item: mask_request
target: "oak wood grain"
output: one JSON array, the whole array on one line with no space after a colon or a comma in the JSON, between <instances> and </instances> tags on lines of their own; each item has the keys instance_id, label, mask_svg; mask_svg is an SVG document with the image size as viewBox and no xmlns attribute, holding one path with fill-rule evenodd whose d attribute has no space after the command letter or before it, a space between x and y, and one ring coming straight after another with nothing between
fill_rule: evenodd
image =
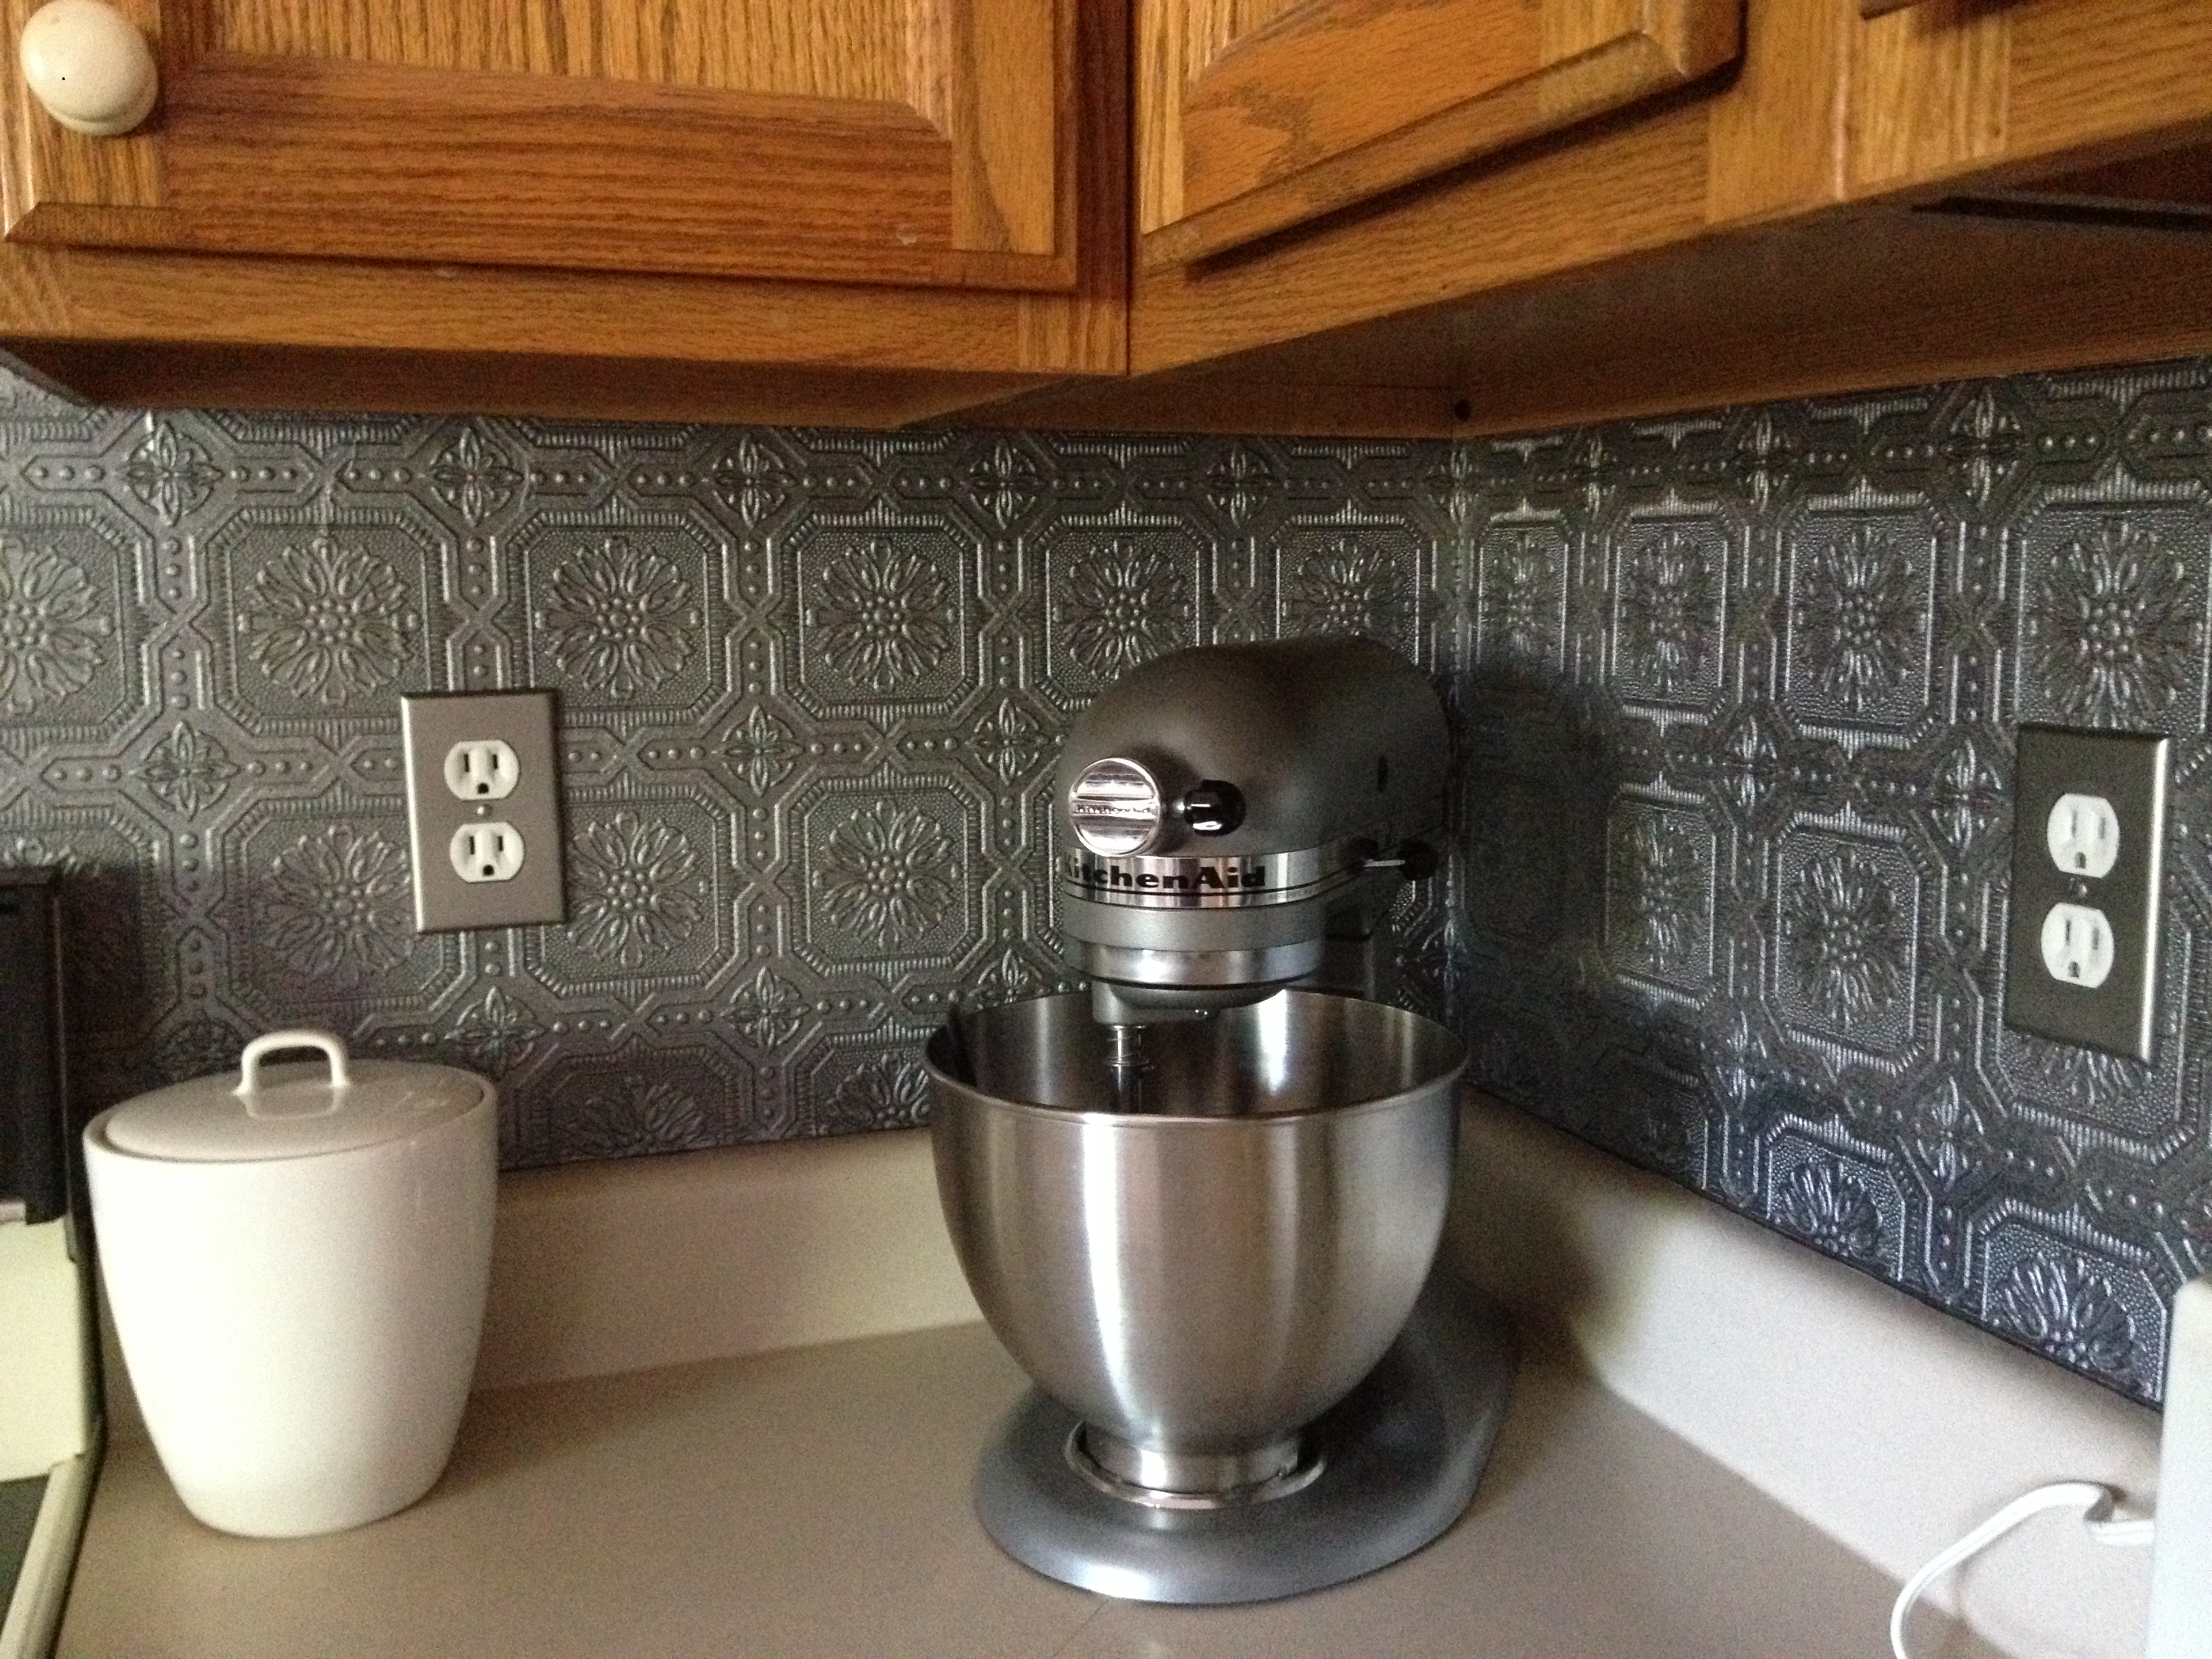
<instances>
[{"instance_id":1,"label":"oak wood grain","mask_svg":"<svg viewBox=\"0 0 2212 1659\"><path fill-rule=\"evenodd\" d=\"M669 269L740 273L761 268L757 242L777 243L779 275L831 275L872 242L884 276L931 279L933 264L952 262L950 147L937 129L896 104L840 105L575 79L556 87L512 76L447 76L432 112L410 101L414 71L268 59L212 59L172 90L166 113L166 200L153 212L96 204L42 203L10 228L16 240L413 259L508 263L517 241L548 250L537 263L603 269ZM343 167L331 166L327 136L335 124L352 133L358 151ZM785 203L789 179L803 173L823 188ZM411 197L404 216L387 210Z\"/></svg>"},{"instance_id":2,"label":"oak wood grain","mask_svg":"<svg viewBox=\"0 0 2212 1659\"><path fill-rule=\"evenodd\" d=\"M1737 0L1314 0L1259 18L1239 15L1237 32L1207 0L1149 0L1140 11L1140 149L1142 261L1152 270L1202 257L1326 214L1460 163L1694 81L1735 57L1739 43Z\"/></svg>"},{"instance_id":3,"label":"oak wood grain","mask_svg":"<svg viewBox=\"0 0 2212 1659\"><path fill-rule=\"evenodd\" d=\"M1974 0L1928 0L1928 3L1868 19L1860 27L1850 76L1845 173L1847 194L1857 195L1893 181L1942 176L1998 157L2005 144L2010 79L2010 11Z\"/></svg>"},{"instance_id":4,"label":"oak wood grain","mask_svg":"<svg viewBox=\"0 0 2212 1659\"><path fill-rule=\"evenodd\" d=\"M2212 143L2212 80L2193 67L2212 60L2212 9L2194 0L1938 0L1869 22L1853 0L1794 0L1752 7L1739 71L1706 95L1698 88L1607 115L1226 256L1167 269L1142 269L1134 289L1131 359L1138 373L1152 374L1434 307L1471 307L1486 295L1569 282L1580 273L1734 228L1815 219L1853 200L1930 202L1960 187L2032 188L2037 176L2115 162L2153 148ZM1920 101L1913 110L1870 108L1881 100Z\"/></svg>"},{"instance_id":5,"label":"oak wood grain","mask_svg":"<svg viewBox=\"0 0 2212 1659\"><path fill-rule=\"evenodd\" d=\"M59 130L10 79L7 233L11 240L1064 291L1076 281L1072 134L1076 0L789 0L781 6L696 0L594 0L572 8L529 0L407 0L392 6L331 6L300 0L131 0L159 36L166 94L156 122L125 140L94 140ZM5 0L18 18L33 0Z\"/></svg>"},{"instance_id":6,"label":"oak wood grain","mask_svg":"<svg viewBox=\"0 0 2212 1659\"><path fill-rule=\"evenodd\" d=\"M944 101L938 122L949 139L954 157L952 246L1044 256L1066 247L1065 210L1073 196L1055 190L1055 179L1067 177L1066 114L1073 95L1074 55L1072 10L1081 0L1033 1L991 0L991 3L932 8L943 62L934 75ZM1072 259L1062 261L1060 283L1036 283L1036 287L1062 285L1073 280Z\"/></svg>"},{"instance_id":7,"label":"oak wood grain","mask_svg":"<svg viewBox=\"0 0 2212 1659\"><path fill-rule=\"evenodd\" d=\"M1854 0L1754 5L1735 76L1610 112L1206 261L1127 272L1127 27L1120 5L1058 0L1050 94L1053 245L1075 286L1066 291L880 286L804 281L0 245L0 340L71 384L161 400L501 410L868 423L945 419L1377 435L1513 429L1965 374L2085 365L2211 348L2212 238L1959 219L1905 209L1961 192L2185 207L2212 188L2212 90L2191 65L2212 59L2212 9L2191 0L1939 0L1869 21ZM583 113L699 99L718 121L793 98L821 130L939 157L914 163L951 235L1009 244L1018 234L995 206L1034 157L980 135L991 111L959 112L960 58L992 52L983 13L921 9L896 95L874 103L615 75L639 52L598 46L556 76L325 58L307 67L330 77L414 76L515 88ZM1345 11L1337 0L1185 6L1173 37L1138 29L1135 50L1199 79ZM1583 0L1548 15L1538 47L1593 71L1644 0ZM185 161L153 152L141 201L69 210L180 219L212 185ZM918 200L924 185L855 162L846 203ZM359 218L350 185L301 174L278 187ZM294 71L251 55L196 59L209 74ZM1149 67L1136 86L1140 134L1158 124ZM165 133L197 119L189 86L161 117ZM688 167L684 139L663 158L636 140L629 161ZM1168 199L1148 149L1139 201ZM0 171L13 211L23 162ZM1133 361L1145 380L1102 381ZM1875 95L1923 100L1884 112Z\"/></svg>"},{"instance_id":8,"label":"oak wood grain","mask_svg":"<svg viewBox=\"0 0 2212 1659\"><path fill-rule=\"evenodd\" d=\"M2093 166L2113 154L2182 144L2212 131L2212 77L2203 71L2212 57L2212 8L2191 0L1926 0L1925 3L1855 24L1844 73L1850 88L1845 193L1859 200L1948 188L1966 180L2014 179L2039 168Z\"/></svg>"},{"instance_id":9,"label":"oak wood grain","mask_svg":"<svg viewBox=\"0 0 2212 1659\"><path fill-rule=\"evenodd\" d=\"M1076 428L1267 432L1312 435L1462 435L1532 431L1607 419L1668 416L1777 398L1836 394L1938 380L2140 362L2212 349L2212 237L2075 226L2002 223L1887 209L1858 209L1689 240L1561 276L1150 376L1047 387L959 417L964 422L1021 422Z\"/></svg>"},{"instance_id":10,"label":"oak wood grain","mask_svg":"<svg viewBox=\"0 0 2212 1659\"><path fill-rule=\"evenodd\" d=\"M1184 216L1182 104L1190 83L1234 40L1257 33L1275 18L1306 3L1308 0L1212 0L1212 3L1158 3L1157 0L1139 0L1135 15L1134 103L1134 147L1138 227L1147 232Z\"/></svg>"},{"instance_id":11,"label":"oak wood grain","mask_svg":"<svg viewBox=\"0 0 2212 1659\"><path fill-rule=\"evenodd\" d=\"M85 342L365 348L660 358L707 362L869 366L921 369L1022 370L1016 330L1021 307L1042 295L337 260L300 260L0 244L0 340L73 339Z\"/></svg>"},{"instance_id":12,"label":"oak wood grain","mask_svg":"<svg viewBox=\"0 0 2212 1659\"><path fill-rule=\"evenodd\" d=\"M1078 281L1067 292L1008 291L352 260L283 258L0 242L0 343L88 395L131 401L285 407L336 403L363 409L482 408L627 417L818 421L880 425L917 418L1064 377L1120 374L1127 363L1127 9L1121 0L1085 0L1062 47L1070 72L1056 81L1055 142L1074 188L1063 211Z\"/></svg>"},{"instance_id":13,"label":"oak wood grain","mask_svg":"<svg viewBox=\"0 0 2212 1659\"><path fill-rule=\"evenodd\" d=\"M721 0L716 4L640 5L634 0L473 0L463 6L440 0L379 0L379 3L334 4L326 0L202 0L182 13L196 30L195 52L309 59L420 70L597 78L839 100L907 101L913 88L905 50L910 27L932 28L945 9L896 0Z\"/></svg>"},{"instance_id":14,"label":"oak wood grain","mask_svg":"<svg viewBox=\"0 0 2212 1659\"><path fill-rule=\"evenodd\" d=\"M1131 20L1127 0L1083 0L1063 36L1064 64L1057 115L1063 175L1074 180L1073 189L1060 192L1061 242L1073 250L1077 279L1068 293L1030 293L1018 296L1013 360L1024 368L1048 366L1091 373L1125 373L1128 359L1129 319L1130 155L1129 151Z\"/></svg>"},{"instance_id":15,"label":"oak wood grain","mask_svg":"<svg viewBox=\"0 0 2212 1659\"><path fill-rule=\"evenodd\" d=\"M1452 303L1490 289L1543 281L1578 268L1701 234L1706 228L1708 116L1695 102L1646 114L1619 115L1529 146L1498 162L1459 171L1366 210L1344 213L1244 253L1158 270L1139 270L1133 289L1130 356L1134 372L1149 374L1355 324Z\"/></svg>"},{"instance_id":16,"label":"oak wood grain","mask_svg":"<svg viewBox=\"0 0 2212 1659\"><path fill-rule=\"evenodd\" d=\"M2195 299L2212 279L2212 239L2129 230L1960 220L1927 213L1861 210L1705 240L1583 276L1536 304L1531 296L1504 296L1463 325L1480 343L1468 353L1459 389L1472 406L1468 430L1518 430L1572 420L1638 416L1950 380L2148 361L2212 349L2212 313Z\"/></svg>"},{"instance_id":17,"label":"oak wood grain","mask_svg":"<svg viewBox=\"0 0 2212 1659\"><path fill-rule=\"evenodd\" d=\"M1826 209L1844 198L1844 129L1850 88L1848 73L1850 46L1858 26L1855 0L1795 0L1795 3L1753 5L1748 9L1741 68L1731 87L1711 100L1706 217L1715 228L1748 224Z\"/></svg>"},{"instance_id":18,"label":"oak wood grain","mask_svg":"<svg viewBox=\"0 0 2212 1659\"><path fill-rule=\"evenodd\" d=\"M15 347L9 355L57 383L100 404L129 407L197 407L421 413L481 413L635 420L793 423L888 428L997 400L1036 381L1027 377L939 372L727 366L640 357L532 356L472 353L264 348L248 353L200 346L36 343Z\"/></svg>"}]
</instances>

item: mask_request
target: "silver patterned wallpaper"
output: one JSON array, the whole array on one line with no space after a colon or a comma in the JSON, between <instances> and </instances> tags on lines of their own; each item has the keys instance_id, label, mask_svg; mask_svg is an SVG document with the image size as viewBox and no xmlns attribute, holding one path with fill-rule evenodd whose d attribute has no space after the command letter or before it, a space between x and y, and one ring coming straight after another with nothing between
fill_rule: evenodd
<instances>
[{"instance_id":1,"label":"silver patterned wallpaper","mask_svg":"<svg viewBox=\"0 0 2212 1659\"><path fill-rule=\"evenodd\" d=\"M2171 1291L2212 1255L2212 1154L2206 1131L2212 926L2212 747L2206 744L2208 579L2212 574L2212 362L2031 378L1462 446L1446 500L1462 547L1462 864L1449 974L1455 1014L1492 1091L1908 1290L2141 1399L2158 1396ZM2172 732L2177 743L2158 1062L2148 1067L2015 1035L2001 1025L2013 725L2021 720Z\"/></svg>"},{"instance_id":2,"label":"silver patterned wallpaper","mask_svg":"<svg viewBox=\"0 0 2212 1659\"><path fill-rule=\"evenodd\" d=\"M0 858L69 866L82 967L76 1001L95 1102L231 1063L244 1036L283 1023L330 1024L368 1053L449 1058L500 1077L507 1163L520 1166L912 1123L927 1108L915 1050L954 995L1016 995L1059 981L1046 879L1048 775L1066 716L1129 665L1181 644L1300 629L1370 628L1425 658L1436 654L1443 448L815 432L76 410L13 380L0 387ZM525 684L560 693L571 921L564 927L420 937L411 932L398 714L403 692Z\"/></svg>"},{"instance_id":3,"label":"silver patterned wallpaper","mask_svg":"<svg viewBox=\"0 0 2212 1659\"><path fill-rule=\"evenodd\" d=\"M1455 860L1401 918L1404 994L1462 1025L1492 1091L2129 1394L2156 1397L2169 1295L2212 1248L2203 941L2212 944L2212 750L2204 744L2212 523L2212 362L1943 388L1462 445L809 431L81 410L0 379L0 863L58 861L72 872L77 1035L95 1102L230 1063L243 1036L283 1022L333 1024L368 1053L453 1059L501 1079L505 1161L515 1166L908 1124L926 1110L913 1050L951 998L1016 995L1060 981L1045 873L1047 780L1065 719L1121 669L1176 644L1304 631L1369 631L1431 666L1454 708L1462 750ZM2011 726L2026 718L2172 732L2179 738L2160 1058L2142 1067L2015 1037L1999 1024ZM528 684L561 692L571 923L420 939L410 932L397 701L403 691Z\"/></svg>"}]
</instances>

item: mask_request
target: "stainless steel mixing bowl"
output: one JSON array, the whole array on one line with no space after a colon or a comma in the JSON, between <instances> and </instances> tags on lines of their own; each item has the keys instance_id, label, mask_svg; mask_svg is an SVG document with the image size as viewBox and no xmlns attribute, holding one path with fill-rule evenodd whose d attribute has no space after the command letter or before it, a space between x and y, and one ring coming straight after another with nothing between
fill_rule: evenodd
<instances>
[{"instance_id":1,"label":"stainless steel mixing bowl","mask_svg":"<svg viewBox=\"0 0 2212 1659\"><path fill-rule=\"evenodd\" d=\"M926 1053L934 1093L933 1145L942 1206L967 1279L994 1333L1042 1388L1085 1419L1084 1449L1108 1481L1155 1496L1279 1490L1298 1476L1297 1431L1346 1394L1375 1365L1405 1322L1431 1264L1443 1220L1455 1137L1455 1085L1467 1058L1461 1041L1435 1022L1376 1002L1289 990L1255 1005L1143 1031L1148 1066L1134 1103L1115 1095L1107 1038L1084 993L1045 997L971 1014L936 1034Z\"/></svg>"}]
</instances>

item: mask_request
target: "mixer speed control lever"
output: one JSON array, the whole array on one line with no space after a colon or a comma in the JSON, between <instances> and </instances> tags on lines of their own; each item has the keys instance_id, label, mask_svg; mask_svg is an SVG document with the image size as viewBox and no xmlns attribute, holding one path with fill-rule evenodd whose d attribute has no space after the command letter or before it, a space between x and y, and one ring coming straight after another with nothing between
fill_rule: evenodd
<instances>
[{"instance_id":1,"label":"mixer speed control lever","mask_svg":"<svg viewBox=\"0 0 2212 1659\"><path fill-rule=\"evenodd\" d=\"M1203 780L1186 790L1177 805L1177 814L1188 828L1200 836L1220 836L1233 832L1242 825L1247 814L1243 793L1234 784L1217 780Z\"/></svg>"}]
</instances>

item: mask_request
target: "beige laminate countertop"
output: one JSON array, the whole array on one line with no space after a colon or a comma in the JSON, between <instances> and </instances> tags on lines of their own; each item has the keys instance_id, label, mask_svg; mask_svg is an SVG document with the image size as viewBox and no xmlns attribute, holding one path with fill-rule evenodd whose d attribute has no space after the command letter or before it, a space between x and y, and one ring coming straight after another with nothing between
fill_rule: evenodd
<instances>
[{"instance_id":1,"label":"beige laminate countertop","mask_svg":"<svg viewBox=\"0 0 2212 1659\"><path fill-rule=\"evenodd\" d=\"M497 1390L473 1399L451 1468L427 1499L398 1516L344 1534L295 1542L245 1541L204 1529L185 1515L144 1443L112 1448L94 1505L58 1650L67 1659L307 1659L307 1656L761 1657L764 1659L1875 1659L1893 1587L1873 1569L1547 1352L1524 1358L1509 1421L1474 1508L1443 1538L1409 1559L1351 1584L1278 1603L1199 1610L1118 1603L1042 1578L1000 1554L969 1513L968 1486L978 1447L1026 1380L981 1326L968 1326L633 1374ZM1933 1618L1922 1642L1950 1659L1990 1651L1954 1634L1946 1646Z\"/></svg>"}]
</instances>

